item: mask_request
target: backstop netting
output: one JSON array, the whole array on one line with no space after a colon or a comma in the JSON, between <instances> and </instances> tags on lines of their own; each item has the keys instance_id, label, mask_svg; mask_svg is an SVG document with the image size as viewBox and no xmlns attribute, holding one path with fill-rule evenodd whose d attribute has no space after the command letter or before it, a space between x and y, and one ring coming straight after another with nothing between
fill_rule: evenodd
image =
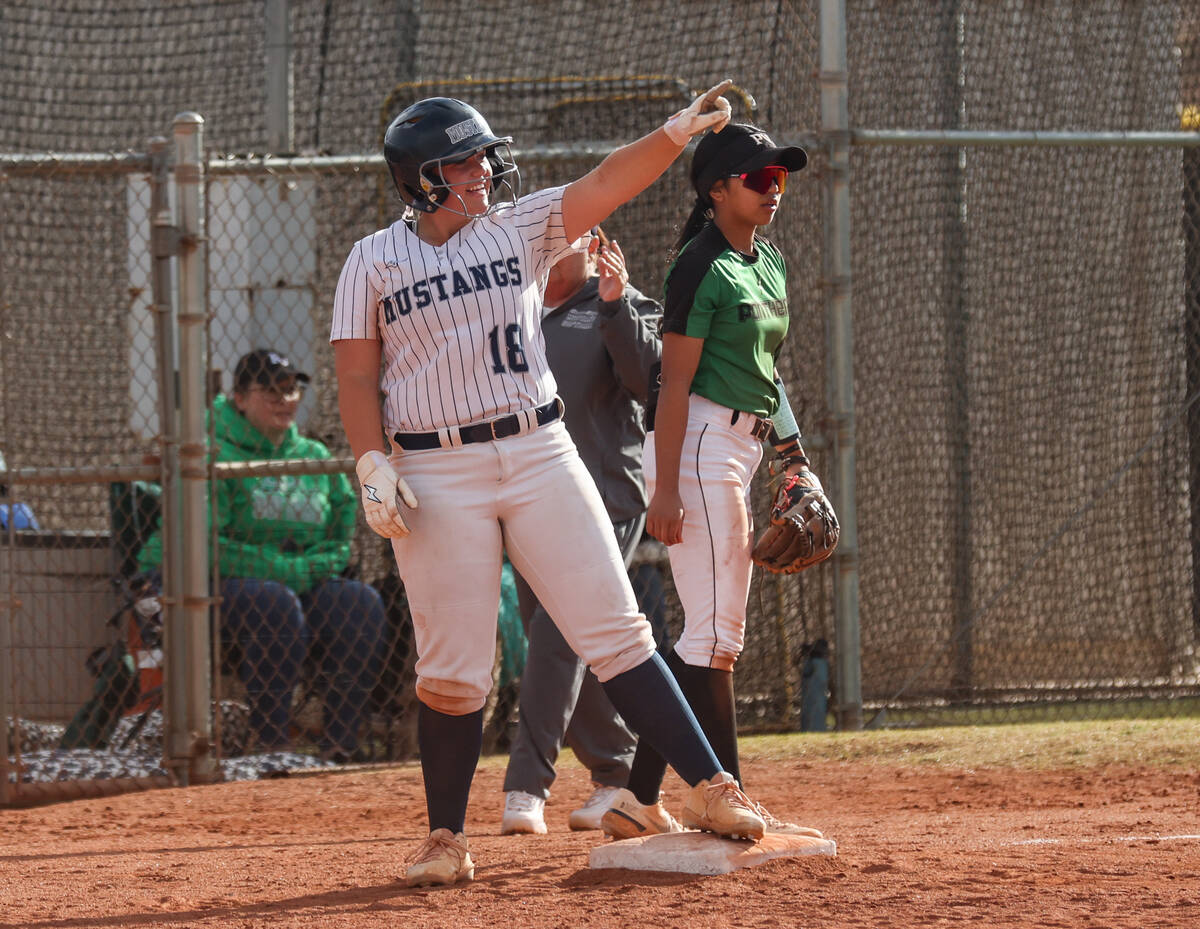
<instances>
[{"instance_id":1,"label":"backstop netting","mask_svg":"<svg viewBox=\"0 0 1200 929\"><path fill-rule=\"evenodd\" d=\"M858 552L863 698L867 716L886 704L894 721L1018 717L1026 704L1063 703L1062 714L1098 713L1090 699L1193 696L1197 690L1195 405L1200 246L1198 149L1162 144L941 144L855 139L853 130L1107 132L1178 131L1200 102L1200 13L1185 2L847 2L846 7L851 142L853 362ZM792 327L779 362L817 472L829 477L838 422L830 408L827 298L828 162L820 121L821 65L816 1L666 4L393 2L289 3L295 151L274 154L362 157L351 171L326 164L263 173L257 165L269 148L265 3L22 2L0 9L0 152L39 157L39 166L0 181L0 446L11 469L136 463L157 451L146 178L138 173L60 168L51 153L140 153L185 109L204 115L208 173L210 360L214 390L228 389L234 361L267 340L315 376L301 411L301 427L344 456L327 334L335 280L352 242L395 218L398 205L378 156L383 126L408 103L438 93L466 98L515 141L525 191L579 177L614 145L649 131L719 78L731 76L734 116L809 148L810 168L793 179L769 234L788 259ZM796 725L810 644L835 638L832 562L796 578L754 578L739 682L747 725ZM660 295L669 248L691 204L685 158L605 224L627 255L633 285ZM47 533L111 533L111 488L98 484L20 488ZM361 525L354 552L360 576L402 601L387 550ZM763 522L771 489L764 469L755 492L756 519ZM682 622L664 563L669 625Z\"/></svg>"}]
</instances>

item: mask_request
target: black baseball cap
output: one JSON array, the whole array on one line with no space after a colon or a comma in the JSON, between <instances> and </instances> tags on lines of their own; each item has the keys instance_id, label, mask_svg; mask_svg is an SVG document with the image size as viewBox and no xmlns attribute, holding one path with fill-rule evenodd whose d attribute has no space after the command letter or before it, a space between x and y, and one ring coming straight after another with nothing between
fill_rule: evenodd
<instances>
[{"instance_id":1,"label":"black baseball cap","mask_svg":"<svg viewBox=\"0 0 1200 929\"><path fill-rule=\"evenodd\" d=\"M792 146L777 147L766 131L752 125L732 123L719 132L710 131L698 143L693 156L690 175L693 186L702 201L708 203L708 195L713 183L722 178L738 175L772 165L784 167L790 172L802 170L807 165L807 155L803 148Z\"/></svg>"},{"instance_id":2,"label":"black baseball cap","mask_svg":"<svg viewBox=\"0 0 1200 929\"><path fill-rule=\"evenodd\" d=\"M287 357L269 349L260 348L246 354L237 363L234 373L234 389L240 391L254 384L273 386L281 380L290 377L306 385L310 380L309 375L296 369Z\"/></svg>"}]
</instances>

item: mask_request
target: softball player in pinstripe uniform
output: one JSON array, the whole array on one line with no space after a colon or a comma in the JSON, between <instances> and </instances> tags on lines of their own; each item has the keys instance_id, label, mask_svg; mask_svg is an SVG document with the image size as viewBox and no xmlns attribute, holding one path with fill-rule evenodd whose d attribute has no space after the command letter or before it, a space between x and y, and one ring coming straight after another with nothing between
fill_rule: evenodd
<instances>
[{"instance_id":1,"label":"softball player in pinstripe uniform","mask_svg":"<svg viewBox=\"0 0 1200 929\"><path fill-rule=\"evenodd\" d=\"M652 743L692 787L682 817L683 823L729 835L761 836L764 823L715 756L655 649L650 627L639 611L602 501L566 431L539 329L543 288L550 268L580 236L654 181L676 158L692 135L729 121L724 82L670 118L662 128L612 153L593 171L571 184L520 197L518 174L504 139L494 136L480 113L461 101L434 97L413 105L395 119L385 134L385 155L408 216L353 246L337 286L332 326L341 418L354 454L367 522L392 543L413 616L417 653L418 735L431 833L414 855L405 877L410 885L471 879L474 867L463 832L469 789L481 747L482 710L492 682L502 550L530 585L575 651L587 661L627 723Z\"/></svg>"}]
</instances>

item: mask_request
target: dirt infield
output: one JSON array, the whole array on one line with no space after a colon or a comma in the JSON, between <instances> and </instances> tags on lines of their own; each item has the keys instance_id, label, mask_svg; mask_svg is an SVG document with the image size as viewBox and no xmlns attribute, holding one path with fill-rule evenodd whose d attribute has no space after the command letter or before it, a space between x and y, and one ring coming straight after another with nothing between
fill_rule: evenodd
<instances>
[{"instance_id":1,"label":"dirt infield","mask_svg":"<svg viewBox=\"0 0 1200 929\"><path fill-rule=\"evenodd\" d=\"M1128 765L1049 772L826 761L773 761L749 760L744 772L749 791L772 808L823 829L838 842L839 857L774 861L754 869L717 877L588 870L588 852L600 835L567 831L567 814L588 791L585 771L566 764L547 809L548 837L500 837L497 833L503 802L500 761L488 760L477 777L467 824L478 869L474 883L447 889L406 889L397 882L404 858L425 832L420 774L417 766L141 793L24 810L0 810L0 929L202 927L206 929L428 927L731 927L924 927L975 923L987 927L1192 927L1200 925L1200 772ZM683 785L671 775L667 798L679 801Z\"/></svg>"}]
</instances>

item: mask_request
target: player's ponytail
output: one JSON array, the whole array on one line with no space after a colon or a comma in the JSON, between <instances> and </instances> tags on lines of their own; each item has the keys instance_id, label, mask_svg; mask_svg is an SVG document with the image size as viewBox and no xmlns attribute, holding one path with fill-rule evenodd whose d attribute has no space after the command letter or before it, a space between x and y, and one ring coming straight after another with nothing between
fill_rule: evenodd
<instances>
[{"instance_id":1,"label":"player's ponytail","mask_svg":"<svg viewBox=\"0 0 1200 929\"><path fill-rule=\"evenodd\" d=\"M682 226L678 237L669 255L669 261L673 261L683 249L689 241L697 235L711 218L710 207L698 196L688 217Z\"/></svg>"}]
</instances>

